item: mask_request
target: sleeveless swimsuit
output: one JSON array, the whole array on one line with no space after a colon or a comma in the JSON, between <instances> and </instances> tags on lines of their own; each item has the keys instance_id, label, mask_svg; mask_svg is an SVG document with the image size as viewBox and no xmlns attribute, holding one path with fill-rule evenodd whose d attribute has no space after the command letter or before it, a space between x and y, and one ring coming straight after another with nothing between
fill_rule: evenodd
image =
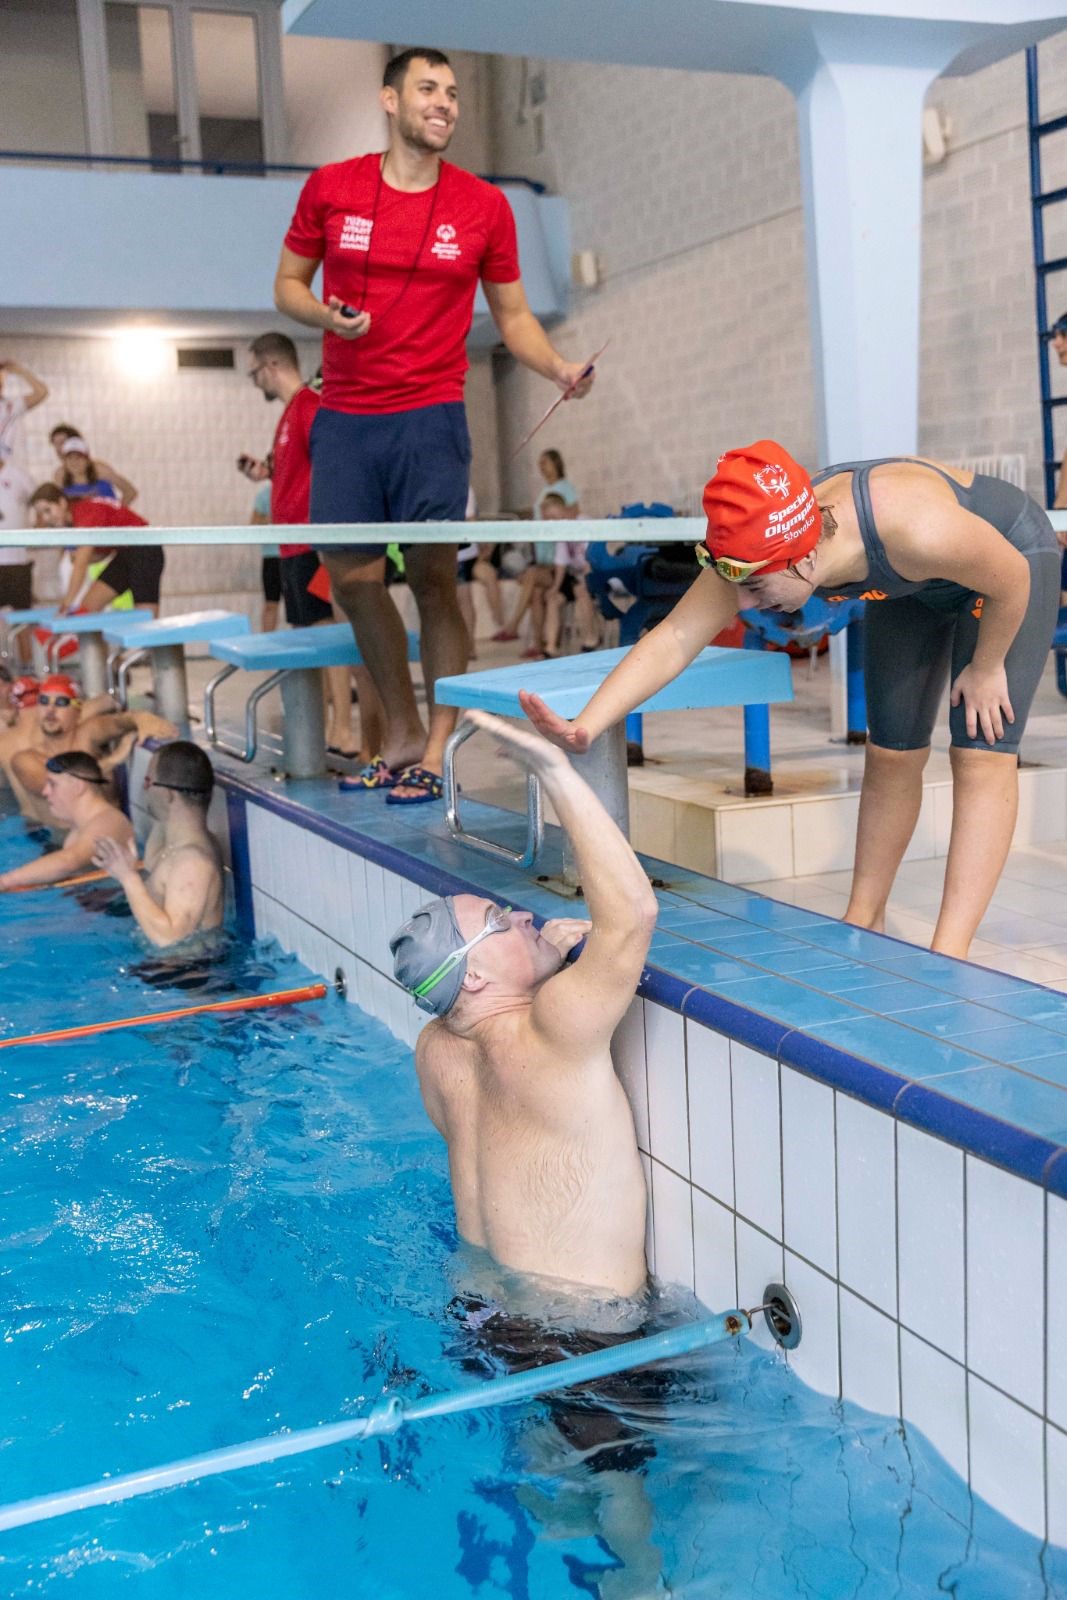
<instances>
[{"instance_id":1,"label":"sleeveless swimsuit","mask_svg":"<svg viewBox=\"0 0 1067 1600\"><path fill-rule=\"evenodd\" d=\"M908 581L893 569L877 529L871 503L869 479L872 468L897 463L925 467L947 482L960 506L988 523L1025 557L1031 572L1028 607L1005 660L1009 696L1016 720L1005 725L1003 737L990 746L979 731L975 739L967 735L965 706L950 710L951 743L955 747L1009 753L1017 751L1031 704L1047 661L1059 609L1061 553L1048 517L1023 491L999 478L976 474L970 486L961 485L941 468L914 458L889 458L830 466L813 477L815 486L843 472L852 473L852 498L869 567L864 580L815 590L827 601L862 598L868 602L864 620L865 675L870 741L883 748L904 750L928 747L945 687L971 662L978 640L983 597L947 579Z\"/></svg>"}]
</instances>

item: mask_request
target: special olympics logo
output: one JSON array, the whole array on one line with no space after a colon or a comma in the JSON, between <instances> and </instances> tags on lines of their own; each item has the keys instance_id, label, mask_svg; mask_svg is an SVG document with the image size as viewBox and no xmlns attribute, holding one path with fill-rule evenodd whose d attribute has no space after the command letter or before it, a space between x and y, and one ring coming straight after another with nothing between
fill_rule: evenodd
<instances>
[{"instance_id":1,"label":"special olympics logo","mask_svg":"<svg viewBox=\"0 0 1067 1600\"><path fill-rule=\"evenodd\" d=\"M761 491L768 495L776 494L783 499L787 499L790 491L789 479L783 467L770 464L754 473L754 481Z\"/></svg>"},{"instance_id":2,"label":"special olympics logo","mask_svg":"<svg viewBox=\"0 0 1067 1600\"><path fill-rule=\"evenodd\" d=\"M447 224L443 224L438 226L436 233L438 239L444 243L451 243L456 237L456 229L451 225Z\"/></svg>"}]
</instances>

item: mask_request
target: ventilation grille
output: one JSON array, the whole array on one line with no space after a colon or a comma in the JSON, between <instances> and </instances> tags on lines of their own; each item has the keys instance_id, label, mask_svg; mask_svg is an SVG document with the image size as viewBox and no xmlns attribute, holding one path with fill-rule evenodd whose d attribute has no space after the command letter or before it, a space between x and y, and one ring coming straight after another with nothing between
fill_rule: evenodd
<instances>
[{"instance_id":1,"label":"ventilation grille","mask_svg":"<svg viewBox=\"0 0 1067 1600\"><path fill-rule=\"evenodd\" d=\"M179 369L225 369L232 370L236 367L233 347L194 347L184 348L178 347L177 352L177 364Z\"/></svg>"}]
</instances>

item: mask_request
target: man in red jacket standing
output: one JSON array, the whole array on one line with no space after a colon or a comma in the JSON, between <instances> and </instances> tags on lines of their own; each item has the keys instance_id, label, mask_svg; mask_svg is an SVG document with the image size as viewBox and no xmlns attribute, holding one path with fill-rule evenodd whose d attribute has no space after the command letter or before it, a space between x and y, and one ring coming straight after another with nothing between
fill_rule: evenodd
<instances>
[{"instance_id":1,"label":"man in red jacket standing","mask_svg":"<svg viewBox=\"0 0 1067 1600\"><path fill-rule=\"evenodd\" d=\"M420 46L389 61L380 100L389 122L389 149L320 168L305 184L281 253L274 293L279 311L323 332L323 402L312 429L311 523L464 521L471 452L463 401L467 339L479 281L504 343L513 357L569 394L584 395L592 377L581 364L568 362L555 350L526 302L519 269L514 219L502 191L443 159L458 117L458 86L445 54ZM465 672L469 641L456 596L457 545L412 545L405 551L406 575L420 612L422 662L430 716L429 737L420 722L407 665L405 631L374 570L386 546L332 546L322 551L336 598L350 620L383 702L387 726L381 754L360 776L364 788L389 788L391 802L413 804L440 797L444 744L455 723L455 710L432 703L436 678ZM310 287L323 264L323 300Z\"/></svg>"},{"instance_id":2,"label":"man in red jacket standing","mask_svg":"<svg viewBox=\"0 0 1067 1600\"><path fill-rule=\"evenodd\" d=\"M130 591L135 606L144 607L158 615L161 579L165 561L161 545L107 546L106 529L114 527L148 527L146 520L125 506L89 497L70 500L57 485L47 482L37 487L28 505L38 527L65 531L71 528L102 530L103 545L82 545L75 550L67 591L59 608L60 614L70 613L79 603L79 596L93 564L107 562L80 601L80 609L90 612L104 610L119 596Z\"/></svg>"}]
</instances>

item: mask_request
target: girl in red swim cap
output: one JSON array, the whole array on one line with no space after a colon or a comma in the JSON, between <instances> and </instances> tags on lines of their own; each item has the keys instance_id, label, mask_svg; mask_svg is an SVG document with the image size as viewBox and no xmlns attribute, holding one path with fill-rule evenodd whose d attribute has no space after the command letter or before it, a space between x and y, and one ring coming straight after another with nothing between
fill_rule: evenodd
<instances>
[{"instance_id":1,"label":"girl in red swim cap","mask_svg":"<svg viewBox=\"0 0 1067 1600\"><path fill-rule=\"evenodd\" d=\"M738 611L747 607L799 610L813 592L830 601L865 599L865 668L869 727L852 892L845 920L881 931L892 883L920 813L923 772L941 700L949 683L954 812L944 896L931 947L964 957L996 886L1016 823L1018 744L1049 653L1058 610L1060 552L1048 517L1020 490L1002 480L911 457L844 463L811 476L776 442L762 440L724 455L704 492L707 533L698 551L705 569L668 618L636 644L571 723L555 714L534 694L520 695L526 713L545 736L575 754L682 671Z\"/></svg>"}]
</instances>

